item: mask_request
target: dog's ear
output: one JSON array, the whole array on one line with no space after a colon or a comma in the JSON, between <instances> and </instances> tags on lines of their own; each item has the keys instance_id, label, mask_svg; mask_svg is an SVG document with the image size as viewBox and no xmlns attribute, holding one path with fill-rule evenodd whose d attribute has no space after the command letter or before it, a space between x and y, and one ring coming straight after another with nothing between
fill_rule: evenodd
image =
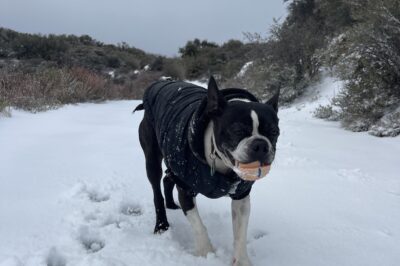
<instances>
[{"instance_id":1,"label":"dog's ear","mask_svg":"<svg viewBox=\"0 0 400 266\"><path fill-rule=\"evenodd\" d=\"M267 101L266 100L265 104L272 106L275 112L277 113L278 111L278 104L280 92L280 89L278 89L276 93Z\"/></svg>"},{"instance_id":2,"label":"dog's ear","mask_svg":"<svg viewBox=\"0 0 400 266\"><path fill-rule=\"evenodd\" d=\"M211 76L209 80L208 86L207 97L207 105L206 110L207 114L213 116L221 115L226 105L226 101L224 97L218 88L217 84L213 76Z\"/></svg>"}]
</instances>

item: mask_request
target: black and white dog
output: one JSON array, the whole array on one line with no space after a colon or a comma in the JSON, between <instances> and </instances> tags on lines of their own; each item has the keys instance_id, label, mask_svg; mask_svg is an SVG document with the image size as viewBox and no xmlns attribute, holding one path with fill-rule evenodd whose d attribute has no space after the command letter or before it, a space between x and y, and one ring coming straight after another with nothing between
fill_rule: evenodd
<instances>
[{"instance_id":1,"label":"black and white dog","mask_svg":"<svg viewBox=\"0 0 400 266\"><path fill-rule=\"evenodd\" d=\"M147 176L153 188L156 217L155 233L160 233L168 229L169 225L167 220L165 207L173 209L180 208L174 203L172 190L176 183L180 205L194 231L196 243L196 254L202 256L214 251L205 227L200 218L196 205L195 196L200 193L211 199L229 195L232 199L232 213L234 237L234 265L251 265L247 252L246 241L250 207L250 199L249 194L254 181L264 175L274 159L279 131L277 114L279 91L267 103L261 103L248 91L234 88L219 90L213 77L211 77L207 89L186 82L168 81L159 81L151 85L145 92L142 103L135 110L146 110L139 128L139 139L145 155ZM162 167L162 158L167 166L166 176L163 181L164 185L165 205L161 189ZM253 168L246 168L249 164Z\"/></svg>"}]
</instances>

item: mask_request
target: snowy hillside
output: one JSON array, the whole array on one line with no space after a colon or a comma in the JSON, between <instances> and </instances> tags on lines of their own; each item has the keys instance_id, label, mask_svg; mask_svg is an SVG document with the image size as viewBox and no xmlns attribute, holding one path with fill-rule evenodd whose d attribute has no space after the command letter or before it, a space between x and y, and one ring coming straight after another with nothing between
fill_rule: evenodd
<instances>
[{"instance_id":1,"label":"snowy hillside","mask_svg":"<svg viewBox=\"0 0 400 266\"><path fill-rule=\"evenodd\" d=\"M116 101L103 104L82 104L37 114L13 111L13 117L0 119L0 266L40 265L103 266L139 265L144 266L230 265L232 250L232 230L229 198L211 200L198 196L199 210L217 252L205 259L192 256L194 249L192 233L188 223L180 210L168 210L171 229L162 235L153 235L154 217L151 188L146 178L143 155L138 140L137 128L142 116L141 112L131 115L137 101ZM251 195L252 203L248 242L250 257L255 266L332 265L394 266L400 263L400 145L399 138L378 138L362 133L354 133L340 129L338 124L313 118L311 112L320 103L324 103L337 85L332 79L326 79L319 87L320 96L310 95L289 108L281 109L279 113L281 130L276 161L269 176L255 184Z\"/></svg>"}]
</instances>

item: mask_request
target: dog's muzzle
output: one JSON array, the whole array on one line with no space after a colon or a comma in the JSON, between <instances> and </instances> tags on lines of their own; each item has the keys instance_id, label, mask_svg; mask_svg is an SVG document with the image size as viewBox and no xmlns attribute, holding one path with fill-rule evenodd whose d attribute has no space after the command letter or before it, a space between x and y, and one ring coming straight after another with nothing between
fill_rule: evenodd
<instances>
[{"instance_id":1,"label":"dog's muzzle","mask_svg":"<svg viewBox=\"0 0 400 266\"><path fill-rule=\"evenodd\" d=\"M247 181L255 181L264 177L268 174L271 168L271 164L263 164L258 161L253 162L249 163L241 163L236 161L235 165L234 170L239 176L241 178Z\"/></svg>"}]
</instances>

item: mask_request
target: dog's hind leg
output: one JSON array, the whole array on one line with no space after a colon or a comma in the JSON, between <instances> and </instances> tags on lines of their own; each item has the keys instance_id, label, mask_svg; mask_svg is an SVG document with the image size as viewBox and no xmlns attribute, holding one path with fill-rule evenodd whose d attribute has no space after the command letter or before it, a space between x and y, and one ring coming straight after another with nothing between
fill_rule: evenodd
<instances>
[{"instance_id":1,"label":"dog's hind leg","mask_svg":"<svg viewBox=\"0 0 400 266\"><path fill-rule=\"evenodd\" d=\"M172 178L173 173L168 169L167 169L165 177L163 179L164 192L166 203L166 207L169 209L177 209L181 208L179 206L175 204L173 196L173 189L175 185L175 183L173 177Z\"/></svg>"},{"instance_id":2,"label":"dog's hind leg","mask_svg":"<svg viewBox=\"0 0 400 266\"><path fill-rule=\"evenodd\" d=\"M177 186L180 205L184 213L191 225L194 232L196 253L197 256L206 256L209 252L214 252L214 248L213 248L207 232L207 230L202 221L199 215L195 200L195 198L186 191Z\"/></svg>"},{"instance_id":3,"label":"dog's hind leg","mask_svg":"<svg viewBox=\"0 0 400 266\"><path fill-rule=\"evenodd\" d=\"M139 127L139 135L140 143L144 152L145 156L146 164L146 170L148 178L151 184L153 190L155 210L156 214L156 223L154 233L161 233L169 229L169 224L167 220L166 211L164 204L164 199L162 195L161 189L162 167L162 154L159 147L153 127L147 118L146 119L146 113Z\"/></svg>"}]
</instances>

